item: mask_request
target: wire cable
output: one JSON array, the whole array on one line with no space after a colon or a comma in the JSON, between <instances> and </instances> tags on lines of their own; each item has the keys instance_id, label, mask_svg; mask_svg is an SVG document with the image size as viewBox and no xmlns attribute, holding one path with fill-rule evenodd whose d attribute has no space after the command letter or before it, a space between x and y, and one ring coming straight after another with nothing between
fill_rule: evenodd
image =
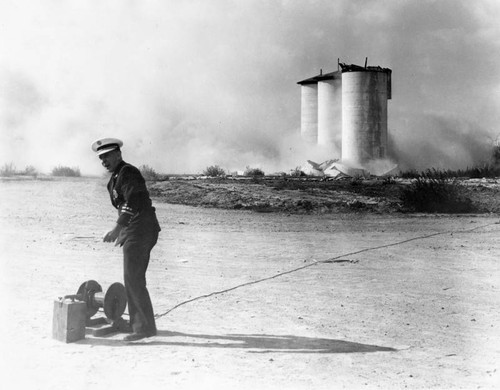
<instances>
[{"instance_id":1,"label":"wire cable","mask_svg":"<svg viewBox=\"0 0 500 390\"><path fill-rule=\"evenodd\" d=\"M446 231L429 234L408 239L388 244L367 248L360 250L343 254L324 260L320 260L286 271L275 274L275 275L244 283L222 290L213 292L195 297L181 302L171 308L160 314L155 315L156 320L167 315L174 310L189 303L202 299L230 292L237 289L260 283L293 273L323 263L333 262L342 258L352 256L358 254L400 245L410 242L429 238L441 235L457 233L469 233L476 230L497 224L500 224L500 222L493 223L477 226L470 229Z\"/></svg>"}]
</instances>

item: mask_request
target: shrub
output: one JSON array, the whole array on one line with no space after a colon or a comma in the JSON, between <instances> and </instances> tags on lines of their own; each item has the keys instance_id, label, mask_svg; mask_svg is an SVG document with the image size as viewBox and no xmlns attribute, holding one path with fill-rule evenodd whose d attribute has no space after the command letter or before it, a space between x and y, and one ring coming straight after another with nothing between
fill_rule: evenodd
<instances>
[{"instance_id":1,"label":"shrub","mask_svg":"<svg viewBox=\"0 0 500 390\"><path fill-rule=\"evenodd\" d=\"M38 176L38 172L36 168L35 167L30 165L31 166L26 166L26 167L22 174L24 175L37 177Z\"/></svg>"},{"instance_id":2,"label":"shrub","mask_svg":"<svg viewBox=\"0 0 500 390\"><path fill-rule=\"evenodd\" d=\"M420 173L414 170L399 173L401 178L414 179L423 177L426 178L431 178L440 179L461 177L462 178L481 178L485 177L490 178L500 177L500 166L493 163L491 163L464 169L454 170L439 170L434 168L428 169Z\"/></svg>"},{"instance_id":3,"label":"shrub","mask_svg":"<svg viewBox=\"0 0 500 390\"><path fill-rule=\"evenodd\" d=\"M146 181L157 181L160 179L160 175L151 167L147 165L143 165L139 167L139 169L142 175Z\"/></svg>"},{"instance_id":4,"label":"shrub","mask_svg":"<svg viewBox=\"0 0 500 390\"><path fill-rule=\"evenodd\" d=\"M400 198L405 208L412 211L423 212L460 213L474 212L475 208L470 199L465 194L464 188L454 180L443 178L426 177L422 176L414 180L412 184L401 190Z\"/></svg>"},{"instance_id":5,"label":"shrub","mask_svg":"<svg viewBox=\"0 0 500 390\"><path fill-rule=\"evenodd\" d=\"M363 184L363 180L360 176L357 176L350 178L350 185L354 187L361 186Z\"/></svg>"},{"instance_id":6,"label":"shrub","mask_svg":"<svg viewBox=\"0 0 500 390\"><path fill-rule=\"evenodd\" d=\"M52 169L52 176L73 177L79 177L81 176L80 169L77 167L69 168L71 167L60 166L58 166Z\"/></svg>"},{"instance_id":7,"label":"shrub","mask_svg":"<svg viewBox=\"0 0 500 390\"><path fill-rule=\"evenodd\" d=\"M305 172L302 171L300 166L299 166L294 169L290 171L290 176L295 177L300 177L307 176Z\"/></svg>"},{"instance_id":8,"label":"shrub","mask_svg":"<svg viewBox=\"0 0 500 390\"><path fill-rule=\"evenodd\" d=\"M469 169L468 167L465 172L458 176L458 177L481 178L495 178L500 176L500 166L493 164L484 164L486 165L476 167Z\"/></svg>"},{"instance_id":9,"label":"shrub","mask_svg":"<svg viewBox=\"0 0 500 390\"><path fill-rule=\"evenodd\" d=\"M420 177L421 175L418 171L411 169L413 170L405 171L401 171L398 176L404 179L414 179Z\"/></svg>"},{"instance_id":10,"label":"shrub","mask_svg":"<svg viewBox=\"0 0 500 390\"><path fill-rule=\"evenodd\" d=\"M392 185L396 184L396 181L394 177L392 176L387 176L383 178L383 180L382 184L385 185Z\"/></svg>"},{"instance_id":11,"label":"shrub","mask_svg":"<svg viewBox=\"0 0 500 390\"><path fill-rule=\"evenodd\" d=\"M13 163L8 163L10 164L4 164L4 165L0 170L0 176L8 177L12 176L16 174L15 165L14 167Z\"/></svg>"},{"instance_id":12,"label":"shrub","mask_svg":"<svg viewBox=\"0 0 500 390\"><path fill-rule=\"evenodd\" d=\"M210 166L206 168L203 172L203 175L211 177L222 177L226 175L225 170L220 167L217 165L213 165L215 166Z\"/></svg>"},{"instance_id":13,"label":"shrub","mask_svg":"<svg viewBox=\"0 0 500 390\"><path fill-rule=\"evenodd\" d=\"M17 171L13 163L9 163L11 164L5 164L0 170L0 176L8 177L16 175L25 176L32 176L36 177L38 176L38 172L35 167L31 166L31 165L26 167L23 171Z\"/></svg>"},{"instance_id":14,"label":"shrub","mask_svg":"<svg viewBox=\"0 0 500 390\"><path fill-rule=\"evenodd\" d=\"M259 168L252 168L248 166L247 166L245 171L244 174L245 176L260 177L265 175L263 171Z\"/></svg>"},{"instance_id":15,"label":"shrub","mask_svg":"<svg viewBox=\"0 0 500 390\"><path fill-rule=\"evenodd\" d=\"M497 145L493 148L491 158L492 164L498 166L500 163L500 145Z\"/></svg>"},{"instance_id":16,"label":"shrub","mask_svg":"<svg viewBox=\"0 0 500 390\"><path fill-rule=\"evenodd\" d=\"M309 211L313 210L314 206L314 204L309 200L305 199L301 199L296 202L296 206L299 208L301 208L307 211Z\"/></svg>"}]
</instances>

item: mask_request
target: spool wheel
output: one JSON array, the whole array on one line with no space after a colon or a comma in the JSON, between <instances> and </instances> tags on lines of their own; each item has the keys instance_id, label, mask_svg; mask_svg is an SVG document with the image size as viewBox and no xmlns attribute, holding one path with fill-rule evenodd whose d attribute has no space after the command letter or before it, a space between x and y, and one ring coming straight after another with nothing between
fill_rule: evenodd
<instances>
[{"instance_id":1,"label":"spool wheel","mask_svg":"<svg viewBox=\"0 0 500 390\"><path fill-rule=\"evenodd\" d=\"M111 285L107 290L104 299L103 309L105 314L108 319L115 320L119 319L124 312L127 304L127 300L125 288L121 283L116 282Z\"/></svg>"},{"instance_id":2,"label":"spool wheel","mask_svg":"<svg viewBox=\"0 0 500 390\"><path fill-rule=\"evenodd\" d=\"M92 280L88 280L81 285L78 290L76 295L80 295L87 306L87 318L90 318L97 313L98 307L93 305L94 300L93 298L96 293L102 292L102 288L96 281Z\"/></svg>"}]
</instances>

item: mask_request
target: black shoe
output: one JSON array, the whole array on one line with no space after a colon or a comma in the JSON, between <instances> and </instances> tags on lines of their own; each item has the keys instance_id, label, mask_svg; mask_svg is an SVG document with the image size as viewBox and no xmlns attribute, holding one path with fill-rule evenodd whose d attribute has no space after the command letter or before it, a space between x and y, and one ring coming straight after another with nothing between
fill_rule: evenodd
<instances>
[{"instance_id":1,"label":"black shoe","mask_svg":"<svg viewBox=\"0 0 500 390\"><path fill-rule=\"evenodd\" d=\"M156 334L156 332L134 332L124 337L124 341L135 341L150 337L155 336Z\"/></svg>"},{"instance_id":2,"label":"black shoe","mask_svg":"<svg viewBox=\"0 0 500 390\"><path fill-rule=\"evenodd\" d=\"M133 333L133 330L131 326L128 321L126 321L120 318L120 319L114 321L113 324L117 331L124 333Z\"/></svg>"}]
</instances>

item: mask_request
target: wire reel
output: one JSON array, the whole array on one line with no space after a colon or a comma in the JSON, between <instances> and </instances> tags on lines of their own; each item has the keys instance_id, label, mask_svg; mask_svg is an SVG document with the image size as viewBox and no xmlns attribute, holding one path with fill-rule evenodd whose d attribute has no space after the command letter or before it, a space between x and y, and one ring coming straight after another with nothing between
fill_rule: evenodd
<instances>
[{"instance_id":1,"label":"wire reel","mask_svg":"<svg viewBox=\"0 0 500 390\"><path fill-rule=\"evenodd\" d=\"M85 302L87 306L87 319L89 319L97 313L100 308L102 307L107 318L113 321L118 320L124 312L127 304L127 300L125 288L122 284L117 282L112 284L104 293L100 284L93 280L89 280L80 285L76 295L64 297L66 298L73 298Z\"/></svg>"}]
</instances>

